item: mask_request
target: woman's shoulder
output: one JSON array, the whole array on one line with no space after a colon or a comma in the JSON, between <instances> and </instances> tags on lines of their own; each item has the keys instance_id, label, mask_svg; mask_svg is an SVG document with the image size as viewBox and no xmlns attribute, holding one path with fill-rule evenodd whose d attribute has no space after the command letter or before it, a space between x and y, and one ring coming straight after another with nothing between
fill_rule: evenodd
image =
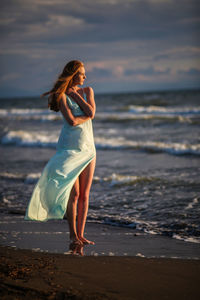
<instances>
[{"instance_id":1,"label":"woman's shoulder","mask_svg":"<svg viewBox=\"0 0 200 300\"><path fill-rule=\"evenodd\" d=\"M83 91L86 95L90 94L94 94L93 88L89 86L88 87L84 87L83 90Z\"/></svg>"}]
</instances>

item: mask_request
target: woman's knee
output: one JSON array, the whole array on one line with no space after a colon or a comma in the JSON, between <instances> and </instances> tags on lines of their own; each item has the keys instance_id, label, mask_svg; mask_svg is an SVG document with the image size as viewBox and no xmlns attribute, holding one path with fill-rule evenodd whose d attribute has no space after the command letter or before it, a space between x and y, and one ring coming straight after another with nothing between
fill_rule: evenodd
<instances>
[{"instance_id":1,"label":"woman's knee","mask_svg":"<svg viewBox=\"0 0 200 300\"><path fill-rule=\"evenodd\" d=\"M80 189L76 188L73 187L70 197L70 199L69 200L73 203L77 203L77 202L79 198L79 190Z\"/></svg>"},{"instance_id":2,"label":"woman's knee","mask_svg":"<svg viewBox=\"0 0 200 300\"><path fill-rule=\"evenodd\" d=\"M73 197L75 202L77 202L77 201L79 198L79 191L76 190L74 193Z\"/></svg>"},{"instance_id":3,"label":"woman's knee","mask_svg":"<svg viewBox=\"0 0 200 300\"><path fill-rule=\"evenodd\" d=\"M80 194L79 201L84 202L84 203L89 201L89 193L85 192L87 193L84 193Z\"/></svg>"}]
</instances>

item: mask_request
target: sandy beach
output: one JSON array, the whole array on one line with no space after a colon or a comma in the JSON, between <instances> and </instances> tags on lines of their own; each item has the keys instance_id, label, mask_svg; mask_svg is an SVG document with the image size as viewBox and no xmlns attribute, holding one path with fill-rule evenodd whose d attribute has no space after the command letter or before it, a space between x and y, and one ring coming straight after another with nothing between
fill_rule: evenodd
<instances>
[{"instance_id":1,"label":"sandy beach","mask_svg":"<svg viewBox=\"0 0 200 300\"><path fill-rule=\"evenodd\" d=\"M131 257L85 257L69 255L34 252L30 250L15 250L9 247L0 247L1 257L0 263L1 291L1 299L88 299L150 299L154 300L169 299L183 299L187 300L198 299L200 291L199 285L200 265L200 261L191 260L169 259L154 259Z\"/></svg>"},{"instance_id":2,"label":"sandy beach","mask_svg":"<svg viewBox=\"0 0 200 300\"><path fill-rule=\"evenodd\" d=\"M200 271L200 253L199 244L186 242L162 236L146 234L141 234L137 231L107 225L87 223L86 228L87 237L96 241L95 246L87 245L83 248L71 248L69 242L69 234L66 220L42 222L34 222L24 221L23 216L7 215L1 220L0 251L0 257L1 299L112 299L151 299L155 300L168 299L197 299L200 291L199 285Z\"/></svg>"}]
</instances>

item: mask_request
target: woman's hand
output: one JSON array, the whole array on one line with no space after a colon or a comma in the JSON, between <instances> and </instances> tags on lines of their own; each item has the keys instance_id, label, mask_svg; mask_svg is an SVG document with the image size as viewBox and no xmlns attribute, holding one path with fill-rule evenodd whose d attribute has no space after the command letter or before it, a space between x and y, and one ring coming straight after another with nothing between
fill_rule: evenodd
<instances>
[{"instance_id":1,"label":"woman's hand","mask_svg":"<svg viewBox=\"0 0 200 300\"><path fill-rule=\"evenodd\" d=\"M86 92L87 101L74 89L73 88L69 88L67 91L67 95L73 98L73 100L77 103L87 116L88 116L93 119L94 117L96 108L94 98L94 93L92 88L91 87L87 87L85 94Z\"/></svg>"},{"instance_id":2,"label":"woman's hand","mask_svg":"<svg viewBox=\"0 0 200 300\"><path fill-rule=\"evenodd\" d=\"M69 88L67 91L67 95L71 97L72 97L72 98L78 105L78 100L79 102L80 104L81 99L82 101L81 97L82 98L80 94L74 89L73 88Z\"/></svg>"},{"instance_id":3,"label":"woman's hand","mask_svg":"<svg viewBox=\"0 0 200 300\"><path fill-rule=\"evenodd\" d=\"M66 97L67 96L63 94L60 100L59 105L60 110L67 122L72 126L76 126L81 124L89 120L91 118L87 116L74 116L71 111L67 103Z\"/></svg>"}]
</instances>

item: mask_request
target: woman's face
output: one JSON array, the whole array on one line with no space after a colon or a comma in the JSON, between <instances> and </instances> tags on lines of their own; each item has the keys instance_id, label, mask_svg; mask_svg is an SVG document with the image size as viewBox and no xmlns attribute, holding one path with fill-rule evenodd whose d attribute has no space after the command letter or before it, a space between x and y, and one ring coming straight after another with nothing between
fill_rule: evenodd
<instances>
[{"instance_id":1,"label":"woman's face","mask_svg":"<svg viewBox=\"0 0 200 300\"><path fill-rule=\"evenodd\" d=\"M85 72L85 68L82 66L73 78L73 84L76 85L83 85L84 81L86 78Z\"/></svg>"}]
</instances>

